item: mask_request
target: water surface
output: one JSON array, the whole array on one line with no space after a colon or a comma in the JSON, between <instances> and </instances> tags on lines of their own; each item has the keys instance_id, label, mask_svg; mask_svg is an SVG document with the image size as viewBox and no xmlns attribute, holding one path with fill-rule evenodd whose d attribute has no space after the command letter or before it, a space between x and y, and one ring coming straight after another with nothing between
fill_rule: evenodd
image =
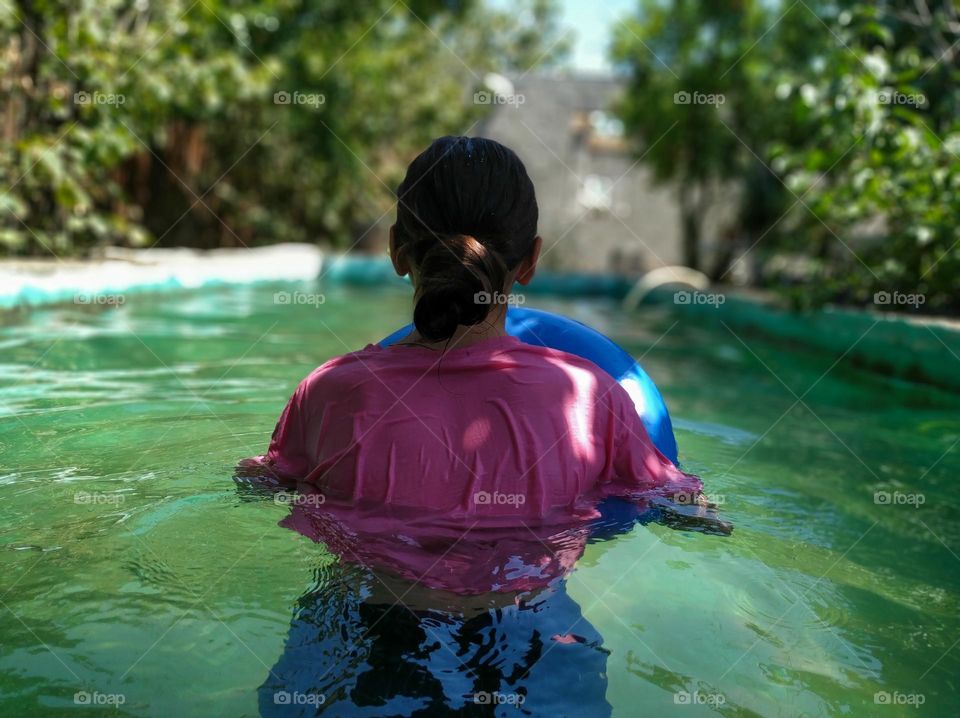
<instances>
[{"instance_id":1,"label":"water surface","mask_svg":"<svg viewBox=\"0 0 960 718\"><path fill-rule=\"evenodd\" d=\"M526 705L465 706L480 715L578 715L580 703L617 716L953 716L959 713L960 501L952 484L960 468L960 396L862 373L836 356L804 351L659 308L626 318L604 301L539 301L537 306L574 315L609 334L638 356L660 386L675 419L682 464L701 476L736 531L728 539L646 523L610 540L590 543L561 590L484 617L391 612L369 576L301 533L279 526L291 509L268 496L240 491L231 478L236 459L262 452L285 400L300 379L323 360L376 340L406 321L407 297L394 291L324 287L324 304L275 303L274 292L295 288L267 286L128 296L121 306L64 305L1 315L0 342L0 713L7 715L258 716L264 685L303 666L295 658L353 647L358 662L377 660L409 678L426 665L450 685L470 675L528 669ZM350 690L348 676L299 676L318 692ZM490 636L510 639L477 649Z\"/></svg>"}]
</instances>

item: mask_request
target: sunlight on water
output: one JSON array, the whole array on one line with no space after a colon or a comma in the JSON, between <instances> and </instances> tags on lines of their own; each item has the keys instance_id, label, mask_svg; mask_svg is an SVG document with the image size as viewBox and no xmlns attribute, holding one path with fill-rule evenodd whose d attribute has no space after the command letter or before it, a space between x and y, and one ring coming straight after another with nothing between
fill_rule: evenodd
<instances>
[{"instance_id":1,"label":"sunlight on water","mask_svg":"<svg viewBox=\"0 0 960 718\"><path fill-rule=\"evenodd\" d=\"M400 585L334 555L295 519L297 508L231 480L236 460L263 452L278 414L297 381L325 359L375 341L406 321L408 299L400 293L326 287L322 306L275 304L272 286L132 296L120 307L62 305L6 315L0 334L0 713L57 716L75 710L137 716L311 715L335 704L329 715L432 714L438 700L476 715L612 715L949 716L958 713L960 502L951 483L960 468L960 396L861 374L832 356L806 353L656 309L627 318L606 302L539 300L537 305L590 322L627 346L657 381L675 418L682 464L705 479L707 493L736 528L731 538L681 531L653 521L590 543L571 535L543 536L556 554L584 552L561 590L551 585L487 611L465 599L416 586L398 607ZM386 695L383 711L362 713Z\"/></svg>"}]
</instances>

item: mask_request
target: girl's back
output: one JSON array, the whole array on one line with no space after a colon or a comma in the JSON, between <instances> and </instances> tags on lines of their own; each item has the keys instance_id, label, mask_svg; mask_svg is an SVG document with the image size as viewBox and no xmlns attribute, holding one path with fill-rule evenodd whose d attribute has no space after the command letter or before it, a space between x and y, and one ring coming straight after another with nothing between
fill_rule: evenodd
<instances>
[{"instance_id":1,"label":"girl's back","mask_svg":"<svg viewBox=\"0 0 960 718\"><path fill-rule=\"evenodd\" d=\"M324 497L333 501L415 508L491 520L590 514L598 496L671 486L673 490L696 490L700 482L679 472L651 443L627 393L612 378L590 362L564 352L528 345L512 337L497 336L442 352L420 346L369 347L326 363L301 382L278 423L266 460L276 472L315 484Z\"/></svg>"}]
</instances>

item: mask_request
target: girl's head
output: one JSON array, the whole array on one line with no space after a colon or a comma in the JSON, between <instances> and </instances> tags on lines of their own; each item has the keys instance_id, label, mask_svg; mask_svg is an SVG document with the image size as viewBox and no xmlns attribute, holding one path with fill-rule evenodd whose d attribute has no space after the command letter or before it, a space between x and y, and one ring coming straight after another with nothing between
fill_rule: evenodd
<instances>
[{"instance_id":1,"label":"girl's head","mask_svg":"<svg viewBox=\"0 0 960 718\"><path fill-rule=\"evenodd\" d=\"M391 255L398 274L410 274L416 290L414 323L421 336L430 341L448 340L460 325L476 325L487 319L491 311L503 306L499 301L516 280L524 285L532 278L540 245L537 233L538 208L532 183L521 160L508 148L488 138L439 137L411 163L398 190L397 224L391 229Z\"/></svg>"}]
</instances>

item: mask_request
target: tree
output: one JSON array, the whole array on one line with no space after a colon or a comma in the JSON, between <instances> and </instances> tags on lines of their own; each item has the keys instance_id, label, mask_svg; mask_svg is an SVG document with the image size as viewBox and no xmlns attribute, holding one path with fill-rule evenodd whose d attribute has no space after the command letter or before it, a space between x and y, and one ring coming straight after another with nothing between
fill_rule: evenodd
<instances>
[{"instance_id":1,"label":"tree","mask_svg":"<svg viewBox=\"0 0 960 718\"><path fill-rule=\"evenodd\" d=\"M281 241L323 241L350 246L392 205L392 193L410 156L438 134L466 132L487 108L470 102L485 72L556 60L555 33L535 33L537 23L551 23L556 11L552 2L533 0L520 4L529 12L509 16L480 2L427 0L353 2L289 0L173 0L161 4L118 0L14 0L0 4L0 190L0 246L12 253L61 255L107 244L219 246L250 245Z\"/></svg>"},{"instance_id":2,"label":"tree","mask_svg":"<svg viewBox=\"0 0 960 718\"><path fill-rule=\"evenodd\" d=\"M720 8L678 0L671 2L648 0L618 34L614 54L629 76L629 93L621 108L627 127L662 180L678 183L688 264L699 265L700 224L711 184L727 183L740 190L736 225L729 234L760 256L760 281L782 283L785 276L772 272L773 260L784 255L806 258L806 280L791 296L806 303L830 300L869 302L879 293L922 294L930 311L956 311L958 301L950 285L958 267L956 212L958 165L958 126L957 53L960 24L949 0L932 9L924 2L839 3L741 3ZM679 92L723 96L723 102L673 102L672 95ZM725 260L712 273L719 279L726 275Z\"/></svg>"},{"instance_id":3,"label":"tree","mask_svg":"<svg viewBox=\"0 0 960 718\"><path fill-rule=\"evenodd\" d=\"M628 91L618 109L630 134L638 140L638 151L654 170L657 179L677 185L681 219L684 263L694 268L702 269L702 221L721 186L740 180L745 194L740 216L746 231L761 233L783 203L778 193L764 197L764 183L752 180L764 173L763 162L749 151L766 124L755 115L759 110L777 112L769 103L770 68L749 62L755 41L773 20L769 4L753 0L732 5L678 1L644 0L635 18L625 20L617 29L612 52L619 68L628 74ZM773 48L784 55L789 48Z\"/></svg>"}]
</instances>

